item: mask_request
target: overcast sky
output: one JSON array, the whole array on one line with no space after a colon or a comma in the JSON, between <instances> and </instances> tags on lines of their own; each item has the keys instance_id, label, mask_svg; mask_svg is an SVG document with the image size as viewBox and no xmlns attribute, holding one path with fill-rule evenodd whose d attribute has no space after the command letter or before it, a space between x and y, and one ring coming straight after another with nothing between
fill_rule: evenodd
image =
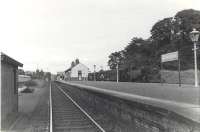
<instances>
[{"instance_id":1,"label":"overcast sky","mask_svg":"<svg viewBox=\"0 0 200 132\"><path fill-rule=\"evenodd\" d=\"M123 49L133 37L139 37L148 38L150 35L150 30L154 23L166 17L174 16L178 11L191 8L200 10L200 0L2 0L0 3L0 51L3 52L24 64L24 70L34 70L38 68L56 73L58 71L62 71L68 68L74 59L79 58L80 62L86 65L93 71L93 65L96 64L98 69L102 65L104 69L106 68L109 54L115 51L118 51Z\"/></svg>"}]
</instances>

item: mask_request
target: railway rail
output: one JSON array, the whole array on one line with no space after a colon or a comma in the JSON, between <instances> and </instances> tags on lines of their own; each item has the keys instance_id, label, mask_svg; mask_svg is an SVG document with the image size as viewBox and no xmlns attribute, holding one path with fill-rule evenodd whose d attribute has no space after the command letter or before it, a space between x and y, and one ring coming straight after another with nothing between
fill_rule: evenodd
<instances>
[{"instance_id":1,"label":"railway rail","mask_svg":"<svg viewBox=\"0 0 200 132\"><path fill-rule=\"evenodd\" d=\"M105 130L88 114L66 93L63 89L54 83L52 83L50 90L50 109L51 107L50 114L50 132L105 132Z\"/></svg>"}]
</instances>

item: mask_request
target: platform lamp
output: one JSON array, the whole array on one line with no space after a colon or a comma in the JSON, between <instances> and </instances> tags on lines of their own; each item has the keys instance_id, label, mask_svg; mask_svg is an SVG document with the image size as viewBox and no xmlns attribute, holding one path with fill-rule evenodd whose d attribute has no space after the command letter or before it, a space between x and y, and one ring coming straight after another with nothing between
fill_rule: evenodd
<instances>
[{"instance_id":1,"label":"platform lamp","mask_svg":"<svg viewBox=\"0 0 200 132\"><path fill-rule=\"evenodd\" d=\"M197 50L197 44L199 37L199 31L198 31L195 29L194 28L192 32L190 32L190 38L192 41L194 45L194 60L195 74L194 72L195 76L195 87L199 87L198 79L198 75L197 62L197 52L196 54Z\"/></svg>"}]
</instances>

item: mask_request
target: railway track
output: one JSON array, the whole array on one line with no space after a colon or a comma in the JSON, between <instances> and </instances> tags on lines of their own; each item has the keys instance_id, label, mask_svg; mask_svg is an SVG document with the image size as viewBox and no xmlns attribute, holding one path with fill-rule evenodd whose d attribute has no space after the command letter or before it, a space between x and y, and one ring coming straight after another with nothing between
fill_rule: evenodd
<instances>
[{"instance_id":1,"label":"railway track","mask_svg":"<svg viewBox=\"0 0 200 132\"><path fill-rule=\"evenodd\" d=\"M50 126L50 132L105 132L102 127L93 120L77 103L65 92L59 86L55 84L52 84L50 92L51 101L50 102L52 109L50 113L51 113Z\"/></svg>"}]
</instances>

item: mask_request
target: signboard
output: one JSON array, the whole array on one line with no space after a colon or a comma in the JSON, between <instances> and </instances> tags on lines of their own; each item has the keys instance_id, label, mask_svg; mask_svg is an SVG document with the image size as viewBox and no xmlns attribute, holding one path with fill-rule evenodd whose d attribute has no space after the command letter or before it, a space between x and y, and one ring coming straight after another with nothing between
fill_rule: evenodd
<instances>
[{"instance_id":1,"label":"signboard","mask_svg":"<svg viewBox=\"0 0 200 132\"><path fill-rule=\"evenodd\" d=\"M161 55L161 62L166 62L171 61L178 60L178 51L174 52L173 52Z\"/></svg>"}]
</instances>

